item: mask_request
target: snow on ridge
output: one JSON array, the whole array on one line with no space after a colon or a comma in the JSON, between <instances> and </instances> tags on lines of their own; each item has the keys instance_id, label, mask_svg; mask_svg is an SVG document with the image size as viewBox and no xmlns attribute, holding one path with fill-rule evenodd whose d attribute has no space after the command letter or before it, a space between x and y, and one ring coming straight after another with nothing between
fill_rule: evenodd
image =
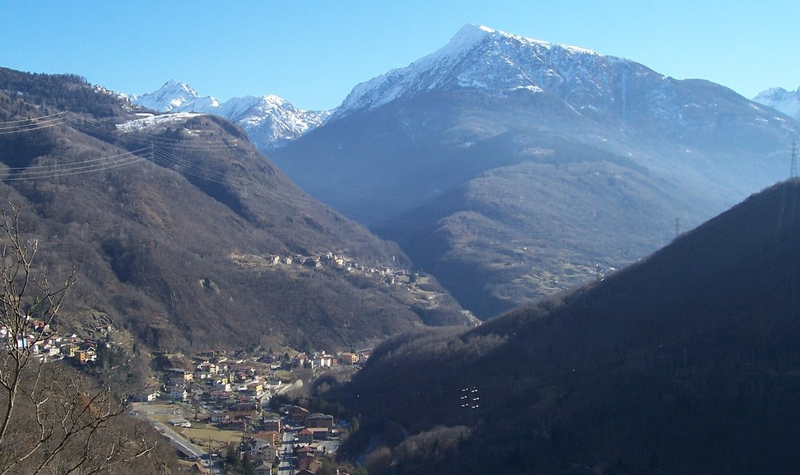
<instances>
[{"instance_id":1,"label":"snow on ridge","mask_svg":"<svg viewBox=\"0 0 800 475\"><path fill-rule=\"evenodd\" d=\"M118 130L124 133L147 131L164 128L168 125L180 122L184 122L189 119L203 114L191 112L178 112L176 113L168 113L157 115L146 115L142 117L119 124L116 126Z\"/></svg>"},{"instance_id":2,"label":"snow on ridge","mask_svg":"<svg viewBox=\"0 0 800 475\"><path fill-rule=\"evenodd\" d=\"M413 73L417 71L422 71L438 66L442 67L466 53L489 35L496 32L490 28L468 24L459 30L449 42L434 52L413 62L407 67L394 69L380 76L356 85L333 115L342 115L347 111L358 109L365 107L373 108L392 101L401 93L402 86L412 82L416 79Z\"/></svg>"},{"instance_id":3,"label":"snow on ridge","mask_svg":"<svg viewBox=\"0 0 800 475\"><path fill-rule=\"evenodd\" d=\"M480 28L490 32L495 33L499 36L509 39L512 39L521 43L538 46L547 49L555 47L559 48L578 54L583 54L601 56L600 54L592 50L586 48L556 43L547 42L545 41L508 33L501 31L496 31L486 27L481 26Z\"/></svg>"},{"instance_id":4,"label":"snow on ridge","mask_svg":"<svg viewBox=\"0 0 800 475\"><path fill-rule=\"evenodd\" d=\"M533 70L537 67L559 62L569 68L565 63L573 58L588 57L597 60L606 57L588 49L561 45L510 34L487 27L468 24L461 28L448 43L434 52L415 61L405 68L394 69L382 75L357 85L333 114L338 118L356 110L375 108L401 97L439 88L454 87L500 90L531 86L540 87Z\"/></svg>"}]
</instances>

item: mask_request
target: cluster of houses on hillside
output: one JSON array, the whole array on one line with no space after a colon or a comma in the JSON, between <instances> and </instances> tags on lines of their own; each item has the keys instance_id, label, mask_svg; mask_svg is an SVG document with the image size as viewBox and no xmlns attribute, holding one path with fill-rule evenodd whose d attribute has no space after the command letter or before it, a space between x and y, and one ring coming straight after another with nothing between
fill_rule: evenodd
<instances>
[{"instance_id":1,"label":"cluster of houses on hillside","mask_svg":"<svg viewBox=\"0 0 800 475\"><path fill-rule=\"evenodd\" d=\"M369 351L359 352L344 352L336 356L321 352L310 354L301 352L292 357L273 355L264 356L258 359L216 357L212 354L198 355L195 359L194 368L172 368L164 371L164 385L160 388L154 388L136 395L135 400L141 402L151 402L161 398L180 402L195 399L209 414L210 421L215 424L229 424L230 428L241 429L247 424L246 419L231 417L226 408L234 404L265 400L275 394L288 384L278 377L278 371L300 368L329 368L341 365L355 366L369 357Z\"/></svg>"},{"instance_id":2,"label":"cluster of houses on hillside","mask_svg":"<svg viewBox=\"0 0 800 475\"><path fill-rule=\"evenodd\" d=\"M46 362L69 358L81 364L97 362L97 343L95 340L79 338L76 334L69 337L62 337L52 330L49 324L37 319L27 318L21 331L14 331L4 326L0 326L0 341L4 342L6 349L24 349L42 362Z\"/></svg>"},{"instance_id":3,"label":"cluster of houses on hillside","mask_svg":"<svg viewBox=\"0 0 800 475\"><path fill-rule=\"evenodd\" d=\"M268 265L291 265L309 268L320 268L327 267L353 273L360 273L368 276L380 278L385 284L400 284L407 285L414 281L414 274L407 269L399 269L381 265L370 266L361 264L354 259L342 253L325 252L317 255L306 256L298 254L284 255L266 255L261 258Z\"/></svg>"}]
</instances>

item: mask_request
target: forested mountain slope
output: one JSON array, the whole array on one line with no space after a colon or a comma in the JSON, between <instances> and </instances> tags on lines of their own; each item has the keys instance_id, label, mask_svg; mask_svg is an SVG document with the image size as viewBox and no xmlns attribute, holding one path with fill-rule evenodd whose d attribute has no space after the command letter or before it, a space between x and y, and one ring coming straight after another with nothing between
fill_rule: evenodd
<instances>
[{"instance_id":1,"label":"forested mountain slope","mask_svg":"<svg viewBox=\"0 0 800 475\"><path fill-rule=\"evenodd\" d=\"M76 265L80 279L69 302L72 323L112 325L156 349L173 349L291 345L308 349L337 348L381 338L421 324L462 323L468 321L456 303L434 281L424 277L414 285L386 285L386 276L409 269L409 259L394 245L383 241L302 192L248 142L243 130L221 118L193 114L154 116L136 113L127 102L74 76L33 75L2 69L0 73L0 157L3 167L2 200L21 209L26 232L42 244L42 262L56 277ZM334 265L334 257L341 256L341 265Z\"/></svg>"},{"instance_id":2,"label":"forested mountain slope","mask_svg":"<svg viewBox=\"0 0 800 475\"><path fill-rule=\"evenodd\" d=\"M434 473L447 467L460 473L549 473L560 470L570 473L661 473L790 473L800 460L792 445L800 424L800 349L796 344L800 329L800 182L793 180L767 189L683 236L649 257L625 269L574 290L499 316L472 330L411 333L391 339L376 349L368 364L339 395L378 423L391 419L385 430L402 425L412 436L392 450L398 473Z\"/></svg>"}]
</instances>

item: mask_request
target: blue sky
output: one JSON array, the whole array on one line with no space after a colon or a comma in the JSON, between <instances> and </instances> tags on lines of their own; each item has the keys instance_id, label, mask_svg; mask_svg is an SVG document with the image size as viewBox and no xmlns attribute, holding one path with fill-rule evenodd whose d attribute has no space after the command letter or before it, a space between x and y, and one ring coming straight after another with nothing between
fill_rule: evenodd
<instances>
[{"instance_id":1,"label":"blue sky","mask_svg":"<svg viewBox=\"0 0 800 475\"><path fill-rule=\"evenodd\" d=\"M120 92L141 93L156 90L169 79L186 82L202 94L225 100L235 96L277 94L303 109L330 109L338 105L355 85L394 68L402 67L444 45L464 24L473 23L540 40L577 46L637 61L663 74L677 78L703 78L722 84L749 98L769 87L778 86L793 90L800 86L800 64L794 56L800 49L800 2L764 0L758 3L710 1L505 1L420 1L386 2L358 0L318 1L136 1L44 1L0 0L4 26L0 29L0 66L31 72L79 74L92 82Z\"/></svg>"}]
</instances>

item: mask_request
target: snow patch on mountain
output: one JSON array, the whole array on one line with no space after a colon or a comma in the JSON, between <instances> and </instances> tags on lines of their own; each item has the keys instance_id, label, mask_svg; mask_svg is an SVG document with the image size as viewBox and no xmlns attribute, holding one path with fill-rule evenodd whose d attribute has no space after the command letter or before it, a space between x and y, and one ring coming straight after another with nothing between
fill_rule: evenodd
<instances>
[{"instance_id":1,"label":"snow patch on mountain","mask_svg":"<svg viewBox=\"0 0 800 475\"><path fill-rule=\"evenodd\" d=\"M780 87L776 87L765 90L752 99L753 101L773 108L787 115L796 119L800 119L800 88L795 91L788 91Z\"/></svg>"},{"instance_id":2,"label":"snow patch on mountain","mask_svg":"<svg viewBox=\"0 0 800 475\"><path fill-rule=\"evenodd\" d=\"M149 114L139 114L139 118L122 123L116 126L119 131L126 133L148 131L164 130L169 126L178 123L182 123L192 118L202 114L190 112L179 112L175 113L169 113L157 115Z\"/></svg>"},{"instance_id":3,"label":"snow patch on mountain","mask_svg":"<svg viewBox=\"0 0 800 475\"><path fill-rule=\"evenodd\" d=\"M265 152L282 146L324 123L331 115L331 111L308 111L295 108L290 102L274 95L237 97L221 103L212 96L201 97L196 91L186 84L170 80L157 91L136 96L129 96L132 102L152 110L163 112L192 112L218 115L239 125L248 133L249 138L257 148Z\"/></svg>"}]
</instances>

